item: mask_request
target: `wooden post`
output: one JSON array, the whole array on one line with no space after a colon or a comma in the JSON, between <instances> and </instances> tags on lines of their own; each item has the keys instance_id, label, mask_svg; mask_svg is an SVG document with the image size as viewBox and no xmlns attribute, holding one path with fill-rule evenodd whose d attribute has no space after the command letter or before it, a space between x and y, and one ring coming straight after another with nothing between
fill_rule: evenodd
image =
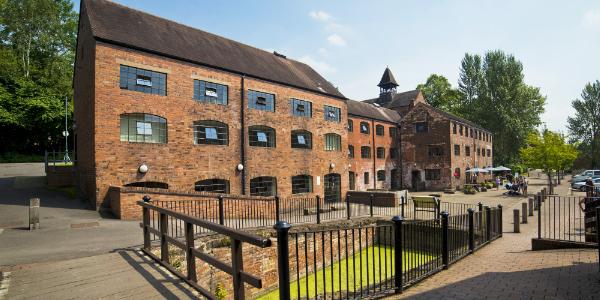
<instances>
[{"instance_id":1,"label":"wooden post","mask_svg":"<svg viewBox=\"0 0 600 300\"><path fill-rule=\"evenodd\" d=\"M514 233L520 233L520 229L519 214L519 209L514 209L513 212L513 219L514 229Z\"/></svg>"},{"instance_id":2,"label":"wooden post","mask_svg":"<svg viewBox=\"0 0 600 300\"><path fill-rule=\"evenodd\" d=\"M528 197L528 216L534 216L534 201L533 197Z\"/></svg>"},{"instance_id":3,"label":"wooden post","mask_svg":"<svg viewBox=\"0 0 600 300\"><path fill-rule=\"evenodd\" d=\"M143 235L144 249L148 251L152 250L151 249L150 234L149 225L150 227L150 212L148 208L147 207L143 207Z\"/></svg>"},{"instance_id":4,"label":"wooden post","mask_svg":"<svg viewBox=\"0 0 600 300\"><path fill-rule=\"evenodd\" d=\"M194 242L194 232L193 227L195 226L191 223L187 222L185 224L186 249L187 274L187 278L195 282L197 281L196 267L196 263L195 257L192 251L195 247Z\"/></svg>"},{"instance_id":5,"label":"wooden post","mask_svg":"<svg viewBox=\"0 0 600 300\"><path fill-rule=\"evenodd\" d=\"M39 217L40 199L38 198L31 198L29 201L29 230L39 229L40 227L39 221Z\"/></svg>"},{"instance_id":6,"label":"wooden post","mask_svg":"<svg viewBox=\"0 0 600 300\"><path fill-rule=\"evenodd\" d=\"M168 217L166 214L160 213L160 223L161 241L160 239L161 247L161 261L166 262L164 263L169 263L168 243L167 239L168 227Z\"/></svg>"},{"instance_id":7,"label":"wooden post","mask_svg":"<svg viewBox=\"0 0 600 300\"><path fill-rule=\"evenodd\" d=\"M232 270L233 294L233 299L237 300L241 300L245 299L245 295L244 284L242 280L243 263L242 246L242 241L232 238L231 244L232 266Z\"/></svg>"},{"instance_id":8,"label":"wooden post","mask_svg":"<svg viewBox=\"0 0 600 300\"><path fill-rule=\"evenodd\" d=\"M527 203L523 202L522 205L522 222L523 224L527 224Z\"/></svg>"}]
</instances>

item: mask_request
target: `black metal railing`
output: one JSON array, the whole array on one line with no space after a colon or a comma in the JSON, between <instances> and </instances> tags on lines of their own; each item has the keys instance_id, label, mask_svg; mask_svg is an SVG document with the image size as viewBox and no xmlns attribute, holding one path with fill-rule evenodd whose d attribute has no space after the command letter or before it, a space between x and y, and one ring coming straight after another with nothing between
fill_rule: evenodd
<instances>
[{"instance_id":1,"label":"black metal railing","mask_svg":"<svg viewBox=\"0 0 600 300\"><path fill-rule=\"evenodd\" d=\"M143 238L144 242L142 251L178 277L196 289L200 294L209 299L218 299L218 296L199 284L196 267L196 258L217 269L230 275L233 289L233 299L245 299L245 293L244 285L248 284L257 288L262 288L262 279L243 271L242 243L247 243L262 248L271 247L271 240L252 234L227 227L210 221L202 220L192 216L166 208L157 206L151 203L141 201L137 203L143 208L143 219L141 225L143 229ZM221 261L195 248L194 227L200 227L228 238L231 244L231 263ZM186 275L170 263L171 258L169 252L170 244L184 251ZM180 239L170 231L170 224L176 224L180 221L184 223L184 238ZM160 242L158 255L153 253L151 234L159 237ZM158 215L158 224L152 224L151 219L152 212Z\"/></svg>"},{"instance_id":2,"label":"black metal railing","mask_svg":"<svg viewBox=\"0 0 600 300\"><path fill-rule=\"evenodd\" d=\"M266 296L277 297L284 299L309 299L322 298L333 299L373 297L390 293L396 293L438 272L502 235L502 207L484 207L480 212L469 208L466 214L451 216L446 212L440 213L440 218L412 221L399 216L394 217L391 222L382 222L371 225L321 230L305 230L290 232L291 224L280 220L275 226L277 233L279 289Z\"/></svg>"}]
</instances>

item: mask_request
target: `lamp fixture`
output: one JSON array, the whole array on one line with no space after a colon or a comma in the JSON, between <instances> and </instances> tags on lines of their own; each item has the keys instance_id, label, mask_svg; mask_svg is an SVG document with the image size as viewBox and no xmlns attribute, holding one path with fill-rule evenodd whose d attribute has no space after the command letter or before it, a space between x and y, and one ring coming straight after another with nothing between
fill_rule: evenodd
<instances>
[{"instance_id":1,"label":"lamp fixture","mask_svg":"<svg viewBox=\"0 0 600 300\"><path fill-rule=\"evenodd\" d=\"M148 172L148 166L144 163L142 163L138 168L138 172L144 174Z\"/></svg>"}]
</instances>

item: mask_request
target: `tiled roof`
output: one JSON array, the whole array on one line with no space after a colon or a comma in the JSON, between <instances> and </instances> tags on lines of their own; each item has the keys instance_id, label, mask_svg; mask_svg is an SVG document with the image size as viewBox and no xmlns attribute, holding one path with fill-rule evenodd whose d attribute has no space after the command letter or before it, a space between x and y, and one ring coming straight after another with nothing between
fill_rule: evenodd
<instances>
[{"instance_id":1,"label":"tiled roof","mask_svg":"<svg viewBox=\"0 0 600 300\"><path fill-rule=\"evenodd\" d=\"M378 85L380 87L389 87L394 86L392 87L397 87L398 85L391 71L387 66Z\"/></svg>"},{"instance_id":2,"label":"tiled roof","mask_svg":"<svg viewBox=\"0 0 600 300\"><path fill-rule=\"evenodd\" d=\"M419 94L419 90L405 91L407 92L397 93L392 95L392 100L387 103L383 103L383 106L390 109L401 107L410 106L411 102L415 100ZM363 101L369 103L376 103L379 98L370 99Z\"/></svg>"},{"instance_id":3,"label":"tiled roof","mask_svg":"<svg viewBox=\"0 0 600 300\"><path fill-rule=\"evenodd\" d=\"M396 123L400 122L400 116L398 112L385 108L376 106L376 104L368 103L360 101L348 100L347 102L348 110L348 114L366 118L389 122Z\"/></svg>"},{"instance_id":4,"label":"tiled roof","mask_svg":"<svg viewBox=\"0 0 600 300\"><path fill-rule=\"evenodd\" d=\"M133 9L105 0L82 0L90 21L93 36L98 40L202 65L298 88L343 99L346 97L314 70L306 64L225 38Z\"/></svg>"}]
</instances>

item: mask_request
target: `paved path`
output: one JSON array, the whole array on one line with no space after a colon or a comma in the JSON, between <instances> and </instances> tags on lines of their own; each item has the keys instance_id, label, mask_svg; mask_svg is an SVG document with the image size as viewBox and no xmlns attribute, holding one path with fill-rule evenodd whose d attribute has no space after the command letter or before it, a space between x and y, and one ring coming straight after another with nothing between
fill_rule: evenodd
<instances>
[{"instance_id":1,"label":"paved path","mask_svg":"<svg viewBox=\"0 0 600 300\"><path fill-rule=\"evenodd\" d=\"M159 266L150 259L136 251L117 251L117 252L89 257L56 262L39 263L14 267L4 267L0 276L0 299L139 299L143 300L154 299L189 299L198 297L197 292L171 275L167 270Z\"/></svg>"},{"instance_id":2,"label":"paved path","mask_svg":"<svg viewBox=\"0 0 600 300\"><path fill-rule=\"evenodd\" d=\"M510 216L505 213L503 237L437 274L408 289L402 294L391 298L406 299L600 299L600 275L598 261L598 251L574 249L531 252L531 238L536 235L537 217L529 217L527 225L521 224L521 234L510 233L513 225ZM556 190L561 194L566 194L568 181ZM507 208L512 212L512 208L520 208L520 201Z\"/></svg>"}]
</instances>

